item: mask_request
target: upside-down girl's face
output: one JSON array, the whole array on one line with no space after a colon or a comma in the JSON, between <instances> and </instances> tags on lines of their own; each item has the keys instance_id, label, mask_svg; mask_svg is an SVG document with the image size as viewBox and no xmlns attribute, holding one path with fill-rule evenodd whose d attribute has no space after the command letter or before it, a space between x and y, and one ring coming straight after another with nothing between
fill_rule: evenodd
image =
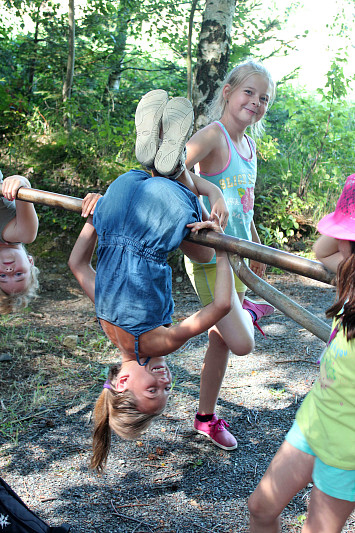
<instances>
[{"instance_id":1,"label":"upside-down girl's face","mask_svg":"<svg viewBox=\"0 0 355 533\"><path fill-rule=\"evenodd\" d=\"M118 390L128 390L136 397L136 406L138 410L144 413L157 414L163 411L165 407L170 394L172 378L170 371L166 363L165 357L154 357L149 360L146 366L140 366L135 360L123 365L118 377L117 386ZM140 361L143 363L144 359Z\"/></svg>"},{"instance_id":2,"label":"upside-down girl's face","mask_svg":"<svg viewBox=\"0 0 355 533\"><path fill-rule=\"evenodd\" d=\"M31 256L29 256L21 244L6 244L0 243L0 288L7 294L17 294L26 291L29 285L31 278L31 268L33 264L33 260Z\"/></svg>"}]
</instances>

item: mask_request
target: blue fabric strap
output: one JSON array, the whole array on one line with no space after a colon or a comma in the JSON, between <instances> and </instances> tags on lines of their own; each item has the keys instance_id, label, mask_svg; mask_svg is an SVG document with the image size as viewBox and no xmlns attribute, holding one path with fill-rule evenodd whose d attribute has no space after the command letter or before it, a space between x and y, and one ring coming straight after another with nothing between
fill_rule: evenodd
<instances>
[{"instance_id":1,"label":"blue fabric strap","mask_svg":"<svg viewBox=\"0 0 355 533\"><path fill-rule=\"evenodd\" d=\"M135 340L135 349L136 359L139 365L142 366L146 366L147 364L151 358L149 356L142 365L141 361L140 363L139 355L138 342L138 337L136 337Z\"/></svg>"}]
</instances>

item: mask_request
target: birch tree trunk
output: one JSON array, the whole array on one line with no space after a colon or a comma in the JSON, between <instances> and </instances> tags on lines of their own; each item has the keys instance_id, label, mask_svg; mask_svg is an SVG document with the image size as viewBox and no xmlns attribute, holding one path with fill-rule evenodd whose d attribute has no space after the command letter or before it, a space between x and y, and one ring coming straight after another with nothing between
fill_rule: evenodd
<instances>
[{"instance_id":1,"label":"birch tree trunk","mask_svg":"<svg viewBox=\"0 0 355 533\"><path fill-rule=\"evenodd\" d=\"M199 129L207 124L206 108L211 101L216 91L228 70L228 63L230 51L230 46L232 23L236 5L236 0L206 0L198 46L198 55L194 73L193 101L195 116L195 128Z\"/></svg>"},{"instance_id":2,"label":"birch tree trunk","mask_svg":"<svg viewBox=\"0 0 355 533\"><path fill-rule=\"evenodd\" d=\"M68 19L69 30L68 35L68 56L66 76L63 86L62 94L63 102L64 104L70 99L71 95L73 80L74 72L75 50L75 6L75 0L69 0ZM66 130L69 132L71 131L71 122L70 115L66 110L64 117L64 122Z\"/></svg>"},{"instance_id":3,"label":"birch tree trunk","mask_svg":"<svg viewBox=\"0 0 355 533\"><path fill-rule=\"evenodd\" d=\"M192 39L194 20L194 15L196 10L197 2L199 0L192 0L189 21L188 37L187 50L187 99L192 100L193 79L192 78Z\"/></svg>"}]
</instances>

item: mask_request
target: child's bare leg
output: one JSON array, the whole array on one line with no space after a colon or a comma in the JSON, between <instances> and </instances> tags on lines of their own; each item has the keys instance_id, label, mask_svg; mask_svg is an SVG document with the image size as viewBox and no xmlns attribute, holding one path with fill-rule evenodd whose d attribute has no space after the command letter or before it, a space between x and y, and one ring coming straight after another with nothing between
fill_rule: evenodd
<instances>
[{"instance_id":1,"label":"child's bare leg","mask_svg":"<svg viewBox=\"0 0 355 533\"><path fill-rule=\"evenodd\" d=\"M202 415L211 414L215 412L220 390L225 374L229 357L229 349L216 325L209 330L209 343L206 352L201 372L200 385L199 407L198 412ZM240 303L244 298L244 293L237 293Z\"/></svg>"},{"instance_id":2,"label":"child's bare leg","mask_svg":"<svg viewBox=\"0 0 355 533\"><path fill-rule=\"evenodd\" d=\"M215 326L209 330L209 342L202 367L200 381L200 386L199 407L198 411L200 415L214 414L220 390L227 366L229 355L229 350L223 339Z\"/></svg>"},{"instance_id":3,"label":"child's bare leg","mask_svg":"<svg viewBox=\"0 0 355 533\"><path fill-rule=\"evenodd\" d=\"M314 456L305 453L295 448L286 441L284 441L255 490L249 499L248 504L250 515L250 533L278 533L281 531L280 524L280 514L292 498L295 495L311 481L314 462Z\"/></svg>"},{"instance_id":4,"label":"child's bare leg","mask_svg":"<svg viewBox=\"0 0 355 533\"><path fill-rule=\"evenodd\" d=\"M235 295L233 307L229 314L219 321L216 325L221 336L228 347L234 354L241 356L246 355L252 351L254 347L254 330L253 321L250 313L242 308L241 300L243 293L237 294L236 292Z\"/></svg>"},{"instance_id":5,"label":"child's bare leg","mask_svg":"<svg viewBox=\"0 0 355 533\"><path fill-rule=\"evenodd\" d=\"M195 429L208 437L218 446L231 451L237 447L237 441L230 432L226 430L226 422L220 421L215 414L216 406L220 390L226 370L229 356L229 341L233 350L240 355L251 352L254 345L254 335L252 319L249 313L242 309L240 301L245 294L235 294L235 299L233 307L230 313L209 330L209 342L201 372L200 385L199 410L195 420Z\"/></svg>"},{"instance_id":6,"label":"child's bare leg","mask_svg":"<svg viewBox=\"0 0 355 533\"><path fill-rule=\"evenodd\" d=\"M355 507L354 502L347 501L331 497L318 489L314 486L312 490L311 497L309 505L307 518L302 529L302 533L318 533L322 532L331 533L340 533L347 519Z\"/></svg>"}]
</instances>

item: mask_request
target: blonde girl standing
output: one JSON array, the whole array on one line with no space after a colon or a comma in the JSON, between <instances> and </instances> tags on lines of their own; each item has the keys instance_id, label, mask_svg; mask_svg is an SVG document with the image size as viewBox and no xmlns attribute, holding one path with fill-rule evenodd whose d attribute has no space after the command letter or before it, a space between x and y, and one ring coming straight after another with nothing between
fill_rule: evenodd
<instances>
[{"instance_id":1,"label":"blonde girl standing","mask_svg":"<svg viewBox=\"0 0 355 533\"><path fill-rule=\"evenodd\" d=\"M211 123L193 135L186 145L187 153L186 166L190 169L198 164L200 175L221 189L229 211L228 223L225 230L226 234L260 243L253 219L254 211L254 191L257 169L255 142L245 133L249 126L255 135L262 132L262 120L275 95L275 85L270 74L262 64L249 61L236 67L228 74L216 95L210 107ZM199 406L194 425L196 431L206 436L218 447L228 450L237 449L237 441L227 429L228 425L223 419L219 419L215 413L219 392L225 373L230 350L240 355L247 355L253 348L255 344L236 330L236 311L233 307L230 313L209 330L209 343L205 356L201 377ZM213 299L216 271L215 257L209 264L195 263L186 258L185 263L188 275L203 305L210 303ZM243 307L251 314L254 324L259 328L257 320L272 313L273 307L266 304L258 304L244 299L246 287L239 279L235 277L235 288ZM266 265L250 260L250 268L261 277L265 271ZM221 221L222 226L227 221Z\"/></svg>"}]
</instances>

